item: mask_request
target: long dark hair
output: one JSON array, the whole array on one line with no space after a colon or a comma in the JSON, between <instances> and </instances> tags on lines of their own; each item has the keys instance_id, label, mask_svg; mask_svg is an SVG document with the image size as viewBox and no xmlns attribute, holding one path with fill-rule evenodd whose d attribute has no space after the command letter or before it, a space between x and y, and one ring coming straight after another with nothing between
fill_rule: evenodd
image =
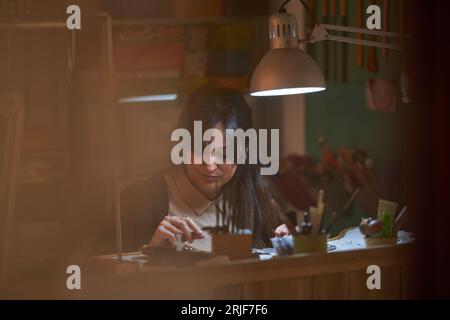
<instances>
[{"instance_id":1,"label":"long dark hair","mask_svg":"<svg viewBox=\"0 0 450 320\"><path fill-rule=\"evenodd\" d=\"M269 245L274 229L279 222L279 218L273 205L267 180L260 173L260 166L256 164L246 164L238 164L233 178L222 189L223 205L222 212L233 227L238 229L251 228L253 231L255 246ZM185 128L193 134L194 121L202 121L203 130L214 127L217 123L221 123L225 129L241 129L246 130L253 127L251 109L240 92L233 89L213 86L203 86L190 95L185 103L178 122L178 128Z\"/></svg>"}]
</instances>

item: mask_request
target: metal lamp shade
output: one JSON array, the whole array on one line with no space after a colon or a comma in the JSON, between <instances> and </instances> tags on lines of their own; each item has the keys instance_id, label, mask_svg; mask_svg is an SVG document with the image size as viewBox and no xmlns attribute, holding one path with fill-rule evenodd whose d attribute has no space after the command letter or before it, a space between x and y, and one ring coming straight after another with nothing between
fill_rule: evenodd
<instances>
[{"instance_id":1,"label":"metal lamp shade","mask_svg":"<svg viewBox=\"0 0 450 320\"><path fill-rule=\"evenodd\" d=\"M265 55L256 68L252 76L250 87L250 94L253 96L275 96L308 93L322 91L326 89L325 78L320 68L311 57L299 48L292 47L284 48L272 49Z\"/></svg>"}]
</instances>

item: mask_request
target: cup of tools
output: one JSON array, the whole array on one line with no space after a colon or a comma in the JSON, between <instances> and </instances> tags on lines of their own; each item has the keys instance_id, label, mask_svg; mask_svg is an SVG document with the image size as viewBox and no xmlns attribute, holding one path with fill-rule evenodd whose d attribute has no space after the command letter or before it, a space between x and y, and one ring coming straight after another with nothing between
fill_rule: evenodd
<instances>
[{"instance_id":1,"label":"cup of tools","mask_svg":"<svg viewBox=\"0 0 450 320\"><path fill-rule=\"evenodd\" d=\"M308 212L303 212L303 220L300 226L298 223L301 217L297 217L298 234L293 235L294 249L294 253L328 253L328 233L324 229L324 208L325 210L324 194L324 190L319 190L316 207L310 207Z\"/></svg>"},{"instance_id":2,"label":"cup of tools","mask_svg":"<svg viewBox=\"0 0 450 320\"><path fill-rule=\"evenodd\" d=\"M223 255L227 256L232 260L236 260L250 258L252 257L253 240L253 236L250 230L240 230L234 233L229 232L227 229L223 230L218 230L217 229L210 230L212 245L212 253L218 255Z\"/></svg>"},{"instance_id":3,"label":"cup of tools","mask_svg":"<svg viewBox=\"0 0 450 320\"><path fill-rule=\"evenodd\" d=\"M328 234L312 234L310 235L293 235L294 247L294 254L305 253L327 253L328 249Z\"/></svg>"},{"instance_id":4,"label":"cup of tools","mask_svg":"<svg viewBox=\"0 0 450 320\"><path fill-rule=\"evenodd\" d=\"M293 250L294 254L305 253L326 253L328 250L328 234L325 232L320 232L321 230L319 227L320 223L320 219L314 223L310 220L318 220L316 219L311 219L312 217L311 213L315 214L317 209L318 208L310 208L310 212L303 212L303 222L297 226L297 231L293 236Z\"/></svg>"}]
</instances>

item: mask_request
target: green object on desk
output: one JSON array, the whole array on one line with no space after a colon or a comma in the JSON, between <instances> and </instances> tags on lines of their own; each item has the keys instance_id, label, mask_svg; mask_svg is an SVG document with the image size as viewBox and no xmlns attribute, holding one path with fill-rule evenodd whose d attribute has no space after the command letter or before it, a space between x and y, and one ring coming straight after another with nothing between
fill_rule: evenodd
<instances>
[{"instance_id":1,"label":"green object on desk","mask_svg":"<svg viewBox=\"0 0 450 320\"><path fill-rule=\"evenodd\" d=\"M388 238L392 238L393 234L393 216L387 211L382 211L381 216L381 221L383 224L383 237Z\"/></svg>"}]
</instances>

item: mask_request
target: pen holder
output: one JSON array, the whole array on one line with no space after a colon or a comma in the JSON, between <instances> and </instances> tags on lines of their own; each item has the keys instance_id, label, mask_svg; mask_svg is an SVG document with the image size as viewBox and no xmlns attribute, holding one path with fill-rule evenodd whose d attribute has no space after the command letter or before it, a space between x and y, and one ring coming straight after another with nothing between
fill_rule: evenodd
<instances>
[{"instance_id":1,"label":"pen holder","mask_svg":"<svg viewBox=\"0 0 450 320\"><path fill-rule=\"evenodd\" d=\"M316 234L314 235L293 235L294 245L294 254L301 253L328 253L328 234Z\"/></svg>"},{"instance_id":2,"label":"pen holder","mask_svg":"<svg viewBox=\"0 0 450 320\"><path fill-rule=\"evenodd\" d=\"M251 234L226 234L214 233L211 235L212 239L212 253L219 255L224 255L228 256L231 260L243 259L252 257L253 237Z\"/></svg>"}]
</instances>

